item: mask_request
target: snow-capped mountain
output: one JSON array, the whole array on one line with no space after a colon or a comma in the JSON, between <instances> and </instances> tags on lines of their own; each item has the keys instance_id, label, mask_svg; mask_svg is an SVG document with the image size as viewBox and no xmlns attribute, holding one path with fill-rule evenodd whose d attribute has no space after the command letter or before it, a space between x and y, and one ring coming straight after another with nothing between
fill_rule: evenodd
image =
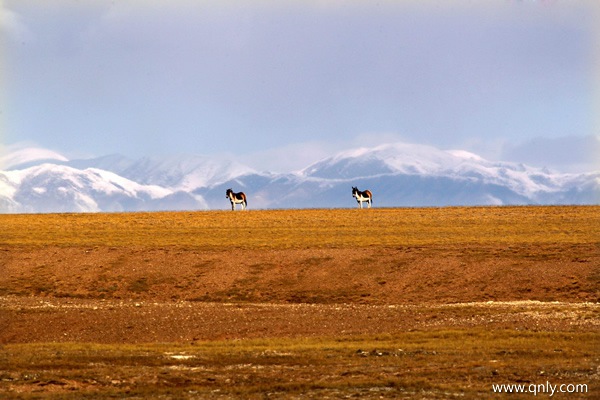
<instances>
[{"instance_id":1,"label":"snow-capped mountain","mask_svg":"<svg viewBox=\"0 0 600 400\"><path fill-rule=\"evenodd\" d=\"M302 173L307 176L331 179L344 178L355 178L394 173L415 174L435 174L453 167L469 159L468 154L473 158L477 159L476 155L464 152L464 156L455 155L450 152L440 150L430 146L399 143L378 146L373 148L360 148L341 152L331 157L322 160L304 169Z\"/></svg>"},{"instance_id":2,"label":"snow-capped mountain","mask_svg":"<svg viewBox=\"0 0 600 400\"><path fill-rule=\"evenodd\" d=\"M105 170L91 168L80 170L67 166L47 163L25 169L0 172L0 212L24 213L33 212L79 212L122 211L205 208L206 204L200 196L195 196L182 191L174 191L155 185L142 185Z\"/></svg>"},{"instance_id":3,"label":"snow-capped mountain","mask_svg":"<svg viewBox=\"0 0 600 400\"><path fill-rule=\"evenodd\" d=\"M538 194L546 194L560 191L565 187L581 181L582 175L553 173L545 169L536 168L516 163L487 161L475 154L460 150L443 151L430 146L396 143L370 148L363 148L340 153L309 166L301 172L306 176L333 179L337 177L350 178L372 178L376 176L387 175L427 178L450 178L454 180L480 184L497 185L508 189L521 196L535 201Z\"/></svg>"},{"instance_id":4,"label":"snow-capped mountain","mask_svg":"<svg viewBox=\"0 0 600 400\"><path fill-rule=\"evenodd\" d=\"M563 174L515 163L488 161L475 154L460 150L446 151L429 146L395 143L369 148L361 148L341 152L317 162L298 172L284 174L260 173L231 159L200 156L186 156L133 160L116 155L84 160L68 160L60 155L37 152L40 157L37 163L35 157L23 153L17 158L26 159L26 163L11 163L14 167L0 173L0 212L126 211L141 210L226 209L230 206L224 195L226 188L246 191L250 208L356 207L356 203L351 196L351 187L368 188L374 193L374 206L397 206L495 205L512 204L598 204L600 200L600 172L581 174Z\"/></svg>"}]
</instances>

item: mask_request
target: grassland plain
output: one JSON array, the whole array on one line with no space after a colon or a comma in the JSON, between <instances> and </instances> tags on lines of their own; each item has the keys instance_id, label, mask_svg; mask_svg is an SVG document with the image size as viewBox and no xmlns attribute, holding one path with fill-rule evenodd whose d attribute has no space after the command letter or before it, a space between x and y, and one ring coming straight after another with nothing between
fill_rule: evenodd
<instances>
[{"instance_id":1,"label":"grassland plain","mask_svg":"<svg viewBox=\"0 0 600 400\"><path fill-rule=\"evenodd\" d=\"M587 393L571 394L569 398L597 398L600 392L600 207L517 207L294 210L88 214L0 215L0 398L342 398L350 396L365 398L495 398L492 383L543 384L587 384Z\"/></svg>"}]
</instances>

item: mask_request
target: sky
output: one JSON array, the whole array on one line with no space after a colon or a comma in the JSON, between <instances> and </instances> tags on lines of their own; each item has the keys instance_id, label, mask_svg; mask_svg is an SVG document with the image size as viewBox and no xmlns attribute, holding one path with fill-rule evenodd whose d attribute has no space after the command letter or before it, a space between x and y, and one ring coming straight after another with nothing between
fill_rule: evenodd
<instances>
[{"instance_id":1,"label":"sky","mask_svg":"<svg viewBox=\"0 0 600 400\"><path fill-rule=\"evenodd\" d=\"M431 145L441 149L467 149L492 160L516 161L569 172L600 168L600 60L599 3L595 0L442 0L349 1L327 0L253 1L151 0L0 0L0 145L7 146L34 145L55 150L71 158L121 154L132 157L195 154L235 157L257 168L281 172L302 167L343 149L398 141Z\"/></svg>"}]
</instances>

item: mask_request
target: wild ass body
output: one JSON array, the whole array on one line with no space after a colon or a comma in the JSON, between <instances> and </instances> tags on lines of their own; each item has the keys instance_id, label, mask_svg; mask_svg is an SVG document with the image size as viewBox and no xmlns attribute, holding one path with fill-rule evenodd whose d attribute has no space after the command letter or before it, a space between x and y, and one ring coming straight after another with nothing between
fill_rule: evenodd
<instances>
[{"instance_id":1,"label":"wild ass body","mask_svg":"<svg viewBox=\"0 0 600 400\"><path fill-rule=\"evenodd\" d=\"M247 205L247 201L245 193L241 192L237 193L232 190L233 189L228 189L226 192L226 197L230 200L232 208L232 211L235 211L235 205L237 204L241 204L241 210L245 210Z\"/></svg>"},{"instance_id":2,"label":"wild ass body","mask_svg":"<svg viewBox=\"0 0 600 400\"><path fill-rule=\"evenodd\" d=\"M358 205L358 207L362 209L363 208L362 204L363 202L367 202L368 204L368 208L371 208L372 204L372 194L370 190L361 191L356 187L352 187L352 196L356 198Z\"/></svg>"}]
</instances>

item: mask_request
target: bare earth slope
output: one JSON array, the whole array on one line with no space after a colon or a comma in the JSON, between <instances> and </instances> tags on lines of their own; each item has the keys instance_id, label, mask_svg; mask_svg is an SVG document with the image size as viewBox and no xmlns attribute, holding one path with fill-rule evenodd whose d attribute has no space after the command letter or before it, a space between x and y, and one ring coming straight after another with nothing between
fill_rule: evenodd
<instances>
[{"instance_id":1,"label":"bare earth slope","mask_svg":"<svg viewBox=\"0 0 600 400\"><path fill-rule=\"evenodd\" d=\"M238 339L301 340L356 340L362 347L372 345L373 338L403 341L413 331L424 332L423 342L436 348L428 332L454 332L446 339L464 341L463 332L484 336L492 358L501 358L495 345L506 338L487 336L481 332L540 332L558 342L567 331L572 337L574 349L568 364L581 371L580 380L598 388L598 341L600 306L600 207L488 207L470 208L335 210L286 210L233 212L15 215L0 215L0 344L4 344L0 365L7 372L0 376L0 395L25 396L29 393L76 393L135 394L153 380L149 377L138 385L120 375L118 379L129 384L114 385L66 377L66 372L45 380L25 379L16 355L33 351L30 345L90 343L111 345L165 343L181 346L208 346L211 340L226 344ZM370 364L372 374L357 380L343 374L326 384L308 385L323 373L316 371L312 379L291 374L292 386L274 380L274 386L241 384L239 392L225 391L226 381L240 377L223 371L223 386L190 373L189 381L172 386L155 383L155 390L186 397L251 396L269 391L285 397L305 394L338 396L349 395L398 397L430 390L426 398L445 398L443 386L465 389L454 381L442 384L438 375L422 386L392 374L384 378L375 366ZM541 370L527 371L514 362L512 376L526 376L530 382ZM476 399L490 393L490 387L483 384L470 392ZM358 349L349 346L345 355L353 369ZM277 344L270 347L288 352L300 342ZM596 350L575 351L587 342ZM437 357L441 369L452 364ZM424 360L415 360L414 368L422 368ZM495 375L485 367L487 382ZM369 392L369 385L388 389ZM322 353L326 355L333 342L328 342ZM252 377L268 379L254 370ZM398 349L386 351L398 357ZM64 347L56 351L75 351ZM247 362L259 363L256 357Z\"/></svg>"}]
</instances>

